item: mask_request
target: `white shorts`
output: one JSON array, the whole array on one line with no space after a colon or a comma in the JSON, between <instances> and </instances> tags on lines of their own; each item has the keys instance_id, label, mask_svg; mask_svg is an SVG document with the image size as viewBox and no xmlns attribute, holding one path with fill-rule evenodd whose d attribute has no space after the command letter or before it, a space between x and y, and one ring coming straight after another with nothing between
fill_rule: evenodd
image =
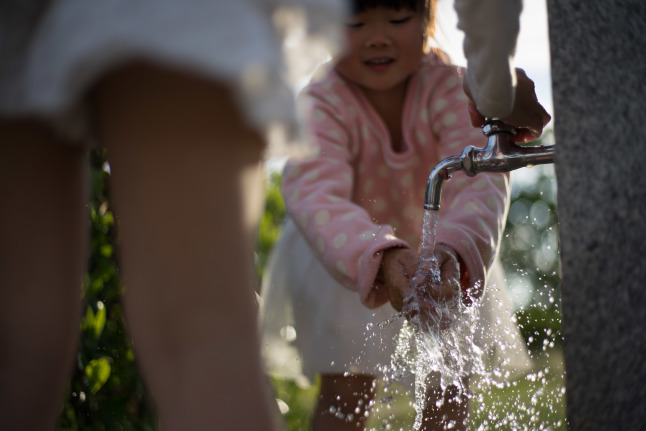
<instances>
[{"instance_id":1,"label":"white shorts","mask_svg":"<svg viewBox=\"0 0 646 431\"><path fill-rule=\"evenodd\" d=\"M7 117L28 115L42 117L50 121L66 139L76 141L87 137L88 129L84 107L85 95L94 82L112 69L131 60L150 60L174 67L184 68L201 75L231 85L251 125L263 130L274 124L285 124L292 128L297 128L294 104L294 89L288 79L295 63L284 56L283 43L285 37L290 36L290 54L303 63L310 53L321 54L317 46L333 47L339 44L340 28L345 11L343 0L181 0L113 0L97 1L75 0L10 0L4 3L0 15L0 115ZM322 42L315 47L314 40Z\"/></svg>"}]
</instances>

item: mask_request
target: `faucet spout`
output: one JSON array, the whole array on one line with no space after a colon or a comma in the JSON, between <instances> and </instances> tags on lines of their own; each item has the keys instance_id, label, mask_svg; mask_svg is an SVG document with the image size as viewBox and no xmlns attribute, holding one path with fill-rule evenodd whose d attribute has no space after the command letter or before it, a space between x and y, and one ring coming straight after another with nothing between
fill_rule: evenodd
<instances>
[{"instance_id":1,"label":"faucet spout","mask_svg":"<svg viewBox=\"0 0 646 431\"><path fill-rule=\"evenodd\" d=\"M441 192L444 181L449 179L452 173L457 171L462 170L461 156L455 155L443 160L434 167L429 176L426 187L424 208L432 210L439 211L440 206Z\"/></svg>"},{"instance_id":2,"label":"faucet spout","mask_svg":"<svg viewBox=\"0 0 646 431\"><path fill-rule=\"evenodd\" d=\"M485 148L478 148L471 146L465 147L461 154L446 158L433 168L429 176L426 187L424 209L438 211L440 207L441 189L445 180L449 179L452 173L460 170L470 177L482 172L507 172L524 167L530 167L535 165L553 163L554 145L544 146L522 146L515 143L513 138L516 133L514 128L499 121L487 121L483 128L483 134L489 139Z\"/></svg>"}]
</instances>

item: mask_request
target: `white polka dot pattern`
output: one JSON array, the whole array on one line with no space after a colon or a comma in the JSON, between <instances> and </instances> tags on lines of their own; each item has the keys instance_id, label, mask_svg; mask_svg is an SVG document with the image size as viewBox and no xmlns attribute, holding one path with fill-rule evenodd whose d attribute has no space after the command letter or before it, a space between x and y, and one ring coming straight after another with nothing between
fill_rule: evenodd
<instances>
[{"instance_id":1,"label":"white polka dot pattern","mask_svg":"<svg viewBox=\"0 0 646 431\"><path fill-rule=\"evenodd\" d=\"M445 81L446 88L450 89L453 88L458 85L459 81L459 78L456 76L451 76Z\"/></svg>"},{"instance_id":2,"label":"white polka dot pattern","mask_svg":"<svg viewBox=\"0 0 646 431\"><path fill-rule=\"evenodd\" d=\"M448 103L445 99L441 98L440 98L433 102L433 110L436 114L437 113L443 110L447 107Z\"/></svg>"},{"instance_id":3,"label":"white polka dot pattern","mask_svg":"<svg viewBox=\"0 0 646 431\"><path fill-rule=\"evenodd\" d=\"M326 96L326 99L331 105L336 106L341 105L341 100L339 96L335 94L331 93Z\"/></svg>"},{"instance_id":4,"label":"white polka dot pattern","mask_svg":"<svg viewBox=\"0 0 646 431\"><path fill-rule=\"evenodd\" d=\"M299 176L301 172L301 168L299 165L295 165L291 164L293 165L287 165L286 169L285 170L285 174L286 178L291 179L295 178Z\"/></svg>"},{"instance_id":5,"label":"white polka dot pattern","mask_svg":"<svg viewBox=\"0 0 646 431\"><path fill-rule=\"evenodd\" d=\"M377 172L380 178L389 178L390 174L390 168L384 164L378 165Z\"/></svg>"},{"instance_id":6,"label":"white polka dot pattern","mask_svg":"<svg viewBox=\"0 0 646 431\"><path fill-rule=\"evenodd\" d=\"M413 177L412 173L408 172L400 178L400 183L403 188L408 189L413 186Z\"/></svg>"},{"instance_id":7,"label":"white polka dot pattern","mask_svg":"<svg viewBox=\"0 0 646 431\"><path fill-rule=\"evenodd\" d=\"M326 210L320 210L316 213L315 218L316 224L320 226L326 225L330 220L330 213Z\"/></svg>"},{"instance_id":8,"label":"white polka dot pattern","mask_svg":"<svg viewBox=\"0 0 646 431\"><path fill-rule=\"evenodd\" d=\"M488 185L489 183L487 179L488 178L481 178L472 183L471 188L474 190L480 191L485 189Z\"/></svg>"},{"instance_id":9,"label":"white polka dot pattern","mask_svg":"<svg viewBox=\"0 0 646 431\"><path fill-rule=\"evenodd\" d=\"M363 184L362 189L364 193L369 194L373 191L374 187L374 183L375 184L373 179L369 179Z\"/></svg>"},{"instance_id":10,"label":"white polka dot pattern","mask_svg":"<svg viewBox=\"0 0 646 431\"><path fill-rule=\"evenodd\" d=\"M462 206L462 210L466 213L475 213L479 211L480 207L478 203L472 200L467 202Z\"/></svg>"},{"instance_id":11,"label":"white polka dot pattern","mask_svg":"<svg viewBox=\"0 0 646 431\"><path fill-rule=\"evenodd\" d=\"M424 108L425 109L421 109L419 114L419 118L422 123L427 124L428 122L428 113L426 109Z\"/></svg>"},{"instance_id":12,"label":"white polka dot pattern","mask_svg":"<svg viewBox=\"0 0 646 431\"><path fill-rule=\"evenodd\" d=\"M363 125L362 128L362 138L365 140L370 140L371 138L371 133L370 129L368 125Z\"/></svg>"},{"instance_id":13,"label":"white polka dot pattern","mask_svg":"<svg viewBox=\"0 0 646 431\"><path fill-rule=\"evenodd\" d=\"M342 139L342 135L340 131L337 129L332 129L327 131L328 135L333 139L337 140L341 140Z\"/></svg>"},{"instance_id":14,"label":"white polka dot pattern","mask_svg":"<svg viewBox=\"0 0 646 431\"><path fill-rule=\"evenodd\" d=\"M346 243L347 241L347 234L343 233L339 233L339 234L335 236L333 242L333 246L338 249L342 248Z\"/></svg>"},{"instance_id":15,"label":"white polka dot pattern","mask_svg":"<svg viewBox=\"0 0 646 431\"><path fill-rule=\"evenodd\" d=\"M288 203L293 204L299 199L300 193L300 189L295 189L288 199Z\"/></svg>"},{"instance_id":16,"label":"white polka dot pattern","mask_svg":"<svg viewBox=\"0 0 646 431\"><path fill-rule=\"evenodd\" d=\"M326 121L328 117L327 116L325 113L319 110L315 110L312 115L312 117L314 121L319 123L324 122Z\"/></svg>"},{"instance_id":17,"label":"white polka dot pattern","mask_svg":"<svg viewBox=\"0 0 646 431\"><path fill-rule=\"evenodd\" d=\"M419 217L420 215L422 206L412 206L412 205L404 208L403 214L405 219L415 219ZM420 217L420 221L421 223L421 219Z\"/></svg>"},{"instance_id":18,"label":"white polka dot pattern","mask_svg":"<svg viewBox=\"0 0 646 431\"><path fill-rule=\"evenodd\" d=\"M464 102L468 101L468 98L464 92L458 92L455 97L455 100L462 102Z\"/></svg>"},{"instance_id":19,"label":"white polka dot pattern","mask_svg":"<svg viewBox=\"0 0 646 431\"><path fill-rule=\"evenodd\" d=\"M463 147L464 149L464 146L461 140L455 140L457 141L453 141L448 144L448 148L450 148L456 155Z\"/></svg>"},{"instance_id":20,"label":"white polka dot pattern","mask_svg":"<svg viewBox=\"0 0 646 431\"><path fill-rule=\"evenodd\" d=\"M358 216L358 212L354 211L349 213L347 213L340 217L341 221L346 222L351 220L357 217Z\"/></svg>"},{"instance_id":21,"label":"white polka dot pattern","mask_svg":"<svg viewBox=\"0 0 646 431\"><path fill-rule=\"evenodd\" d=\"M452 210L456 208L460 202L460 195L457 196L456 195L452 201L451 201L450 205L450 209L452 209Z\"/></svg>"},{"instance_id":22,"label":"white polka dot pattern","mask_svg":"<svg viewBox=\"0 0 646 431\"><path fill-rule=\"evenodd\" d=\"M378 197L373 200L373 202L372 207L376 213L380 213L384 211L386 208L386 202L384 198L382 197Z\"/></svg>"},{"instance_id":23,"label":"white polka dot pattern","mask_svg":"<svg viewBox=\"0 0 646 431\"><path fill-rule=\"evenodd\" d=\"M456 114L452 112L449 112L443 116L442 120L443 124L447 127L450 127L456 124L457 120L457 118Z\"/></svg>"},{"instance_id":24,"label":"white polka dot pattern","mask_svg":"<svg viewBox=\"0 0 646 431\"><path fill-rule=\"evenodd\" d=\"M419 130L417 132L417 141L419 145L423 145L427 144L427 141L426 136L423 131Z\"/></svg>"},{"instance_id":25,"label":"white polka dot pattern","mask_svg":"<svg viewBox=\"0 0 646 431\"><path fill-rule=\"evenodd\" d=\"M344 262L339 260L339 261L336 262L336 268L341 274L345 276L347 274L346 270L346 266Z\"/></svg>"},{"instance_id":26,"label":"white polka dot pattern","mask_svg":"<svg viewBox=\"0 0 646 431\"><path fill-rule=\"evenodd\" d=\"M319 170L315 169L303 175L303 179L307 181L309 181L316 180L319 176Z\"/></svg>"}]
</instances>

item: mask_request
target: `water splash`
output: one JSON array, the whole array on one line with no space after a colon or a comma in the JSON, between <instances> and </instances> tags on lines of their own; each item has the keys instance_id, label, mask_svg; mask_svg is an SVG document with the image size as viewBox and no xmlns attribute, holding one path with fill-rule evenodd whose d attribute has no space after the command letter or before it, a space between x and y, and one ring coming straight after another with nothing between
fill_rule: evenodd
<instances>
[{"instance_id":1,"label":"water splash","mask_svg":"<svg viewBox=\"0 0 646 431\"><path fill-rule=\"evenodd\" d=\"M547 283L535 294L538 302L514 315L509 301L496 294L500 288L506 289L505 285L489 284L487 300L494 301L492 306L483 305L485 301L476 301L474 306L465 307L460 300L454 304L439 304L435 314L404 319L402 328L396 339L396 350L390 363L382 368L384 379L384 397L377 397L371 416L369 430L388 429L411 430L410 420L415 430L422 428L423 411L427 405L425 377L431 372L440 377L442 388L450 394L451 386L456 386L460 395L465 394L469 401L469 428L480 431L493 429L566 431L567 427L560 331L549 326L560 320L558 309L558 292L549 289ZM437 213L428 211L424 216L421 271L415 277L438 278L437 263L433 257L435 249ZM380 323L367 326L368 331L375 337L387 326L414 311L416 301L411 301L409 308ZM505 328L501 318L511 313L513 324L526 333L525 346L518 346L515 337L519 337L514 327ZM407 404L411 396L406 392L408 376L414 377L414 403ZM536 314L544 326L527 333L532 326L530 316ZM456 317L448 329L442 329L442 318L437 316ZM531 348L531 362L523 363L523 349ZM469 388L463 387L460 376L469 375ZM445 429L459 428L459 424L444 423ZM412 405L414 412L402 409L405 402L408 409ZM414 294L424 297L424 292L419 291ZM494 321L487 313L494 312ZM478 315L481 311L484 315L481 321ZM520 276L527 278L524 269ZM504 327L503 332L493 327ZM483 346L484 352L476 346Z\"/></svg>"},{"instance_id":2,"label":"water splash","mask_svg":"<svg viewBox=\"0 0 646 431\"><path fill-rule=\"evenodd\" d=\"M440 282L440 270L435 256L436 226L438 219L437 212L427 210L424 215L423 235L421 251L421 264L412 281L412 293L405 303L403 312L408 318L403 324L398 337L389 372L386 377L386 384L410 374L415 376L415 417L413 428L418 431L422 424L423 412L427 402L427 376L432 373L439 373L442 391L446 390L450 385L458 388L457 397L462 396L466 390L462 383L462 378L471 374L484 372L481 349L474 343L475 323L477 319L477 306L465 307L460 293L447 300L435 300L429 293L429 289Z\"/></svg>"}]
</instances>

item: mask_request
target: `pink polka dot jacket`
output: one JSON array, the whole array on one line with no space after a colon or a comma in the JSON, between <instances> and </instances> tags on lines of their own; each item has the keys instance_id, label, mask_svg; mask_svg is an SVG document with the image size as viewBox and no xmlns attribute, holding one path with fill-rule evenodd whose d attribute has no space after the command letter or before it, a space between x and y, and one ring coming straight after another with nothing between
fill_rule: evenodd
<instances>
[{"instance_id":1,"label":"pink polka dot jacket","mask_svg":"<svg viewBox=\"0 0 646 431\"><path fill-rule=\"evenodd\" d=\"M458 68L445 63L434 54L429 54L418 71L409 80L403 114L403 148L395 153L385 124L356 85L346 80L333 70L309 85L303 92L309 110L308 119L315 147L314 155L290 159L284 168L283 193L288 213L328 271L346 287L358 292L364 306L375 308L388 301L387 293L375 280L384 250L393 247L410 247L418 250L421 243L424 195L426 182L433 167L444 158L457 154L467 145L484 146L487 142L480 130L471 126ZM436 241L450 246L459 254L469 274L469 286L482 292L487 271L495 258L506 219L509 202L509 176L505 174L480 174L471 178L460 172L444 183Z\"/></svg>"}]
</instances>

